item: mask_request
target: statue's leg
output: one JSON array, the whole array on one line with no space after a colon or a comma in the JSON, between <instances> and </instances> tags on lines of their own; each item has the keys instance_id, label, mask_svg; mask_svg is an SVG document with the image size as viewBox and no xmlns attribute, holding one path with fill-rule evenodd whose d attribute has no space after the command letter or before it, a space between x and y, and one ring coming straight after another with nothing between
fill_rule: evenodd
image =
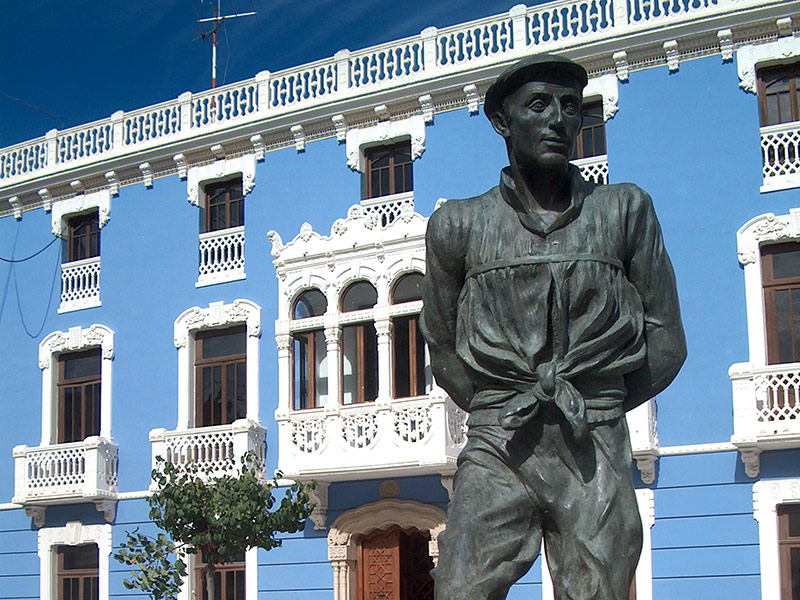
<instances>
[{"instance_id":1,"label":"statue's leg","mask_svg":"<svg viewBox=\"0 0 800 600\"><path fill-rule=\"evenodd\" d=\"M472 452L467 448L462 456L454 481L454 494L448 509L447 529L439 536L439 558L437 567L433 571L436 600L505 600L509 588L528 571L538 555L541 542L541 524L528 493L515 474L497 457L482 451Z\"/></svg>"},{"instance_id":2,"label":"statue's leg","mask_svg":"<svg viewBox=\"0 0 800 600\"><path fill-rule=\"evenodd\" d=\"M561 495L551 503L545 523L545 547L553 581L556 600L627 600L642 544L641 522L631 477L631 456L625 419L620 419L614 422L597 426L582 442L570 441L563 444L561 455L563 462L560 479Z\"/></svg>"}]
</instances>

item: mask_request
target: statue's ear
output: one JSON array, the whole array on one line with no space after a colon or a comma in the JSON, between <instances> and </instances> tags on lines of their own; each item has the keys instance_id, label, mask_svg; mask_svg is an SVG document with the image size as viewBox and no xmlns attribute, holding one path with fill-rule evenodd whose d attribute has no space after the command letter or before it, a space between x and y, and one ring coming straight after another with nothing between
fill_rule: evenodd
<instances>
[{"instance_id":1,"label":"statue's ear","mask_svg":"<svg viewBox=\"0 0 800 600\"><path fill-rule=\"evenodd\" d=\"M507 124L506 116L503 110L497 110L490 116L490 121L495 131L506 139L509 135L509 128Z\"/></svg>"}]
</instances>

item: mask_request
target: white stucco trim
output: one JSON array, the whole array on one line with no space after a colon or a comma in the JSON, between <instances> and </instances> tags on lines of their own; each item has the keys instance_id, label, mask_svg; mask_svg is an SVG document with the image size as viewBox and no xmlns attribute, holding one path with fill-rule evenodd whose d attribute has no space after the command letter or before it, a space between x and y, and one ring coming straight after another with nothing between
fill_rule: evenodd
<instances>
[{"instance_id":1,"label":"white stucco trim","mask_svg":"<svg viewBox=\"0 0 800 600\"><path fill-rule=\"evenodd\" d=\"M187 173L187 201L194 206L202 206L204 202L204 196L201 192L204 185L210 183L230 179L233 175L242 174L243 193L245 196L251 192L255 184L255 174L256 158L255 154L248 154L235 158L225 158L206 165L188 167Z\"/></svg>"},{"instance_id":2,"label":"white stucco trim","mask_svg":"<svg viewBox=\"0 0 800 600\"><path fill-rule=\"evenodd\" d=\"M755 45L749 44L742 46L736 53L737 69L740 81L739 87L745 91L753 94L757 93L756 84L757 68L795 62L800 55L800 37L790 36L781 37L774 41Z\"/></svg>"},{"instance_id":3,"label":"white stucco trim","mask_svg":"<svg viewBox=\"0 0 800 600\"><path fill-rule=\"evenodd\" d=\"M42 446L55 444L57 439L57 413L58 355L64 352L75 352L97 347L101 347L101 419L99 437L112 442L111 430L112 394L112 367L114 355L114 332L104 325L94 324L87 328L78 326L70 328L67 332L56 331L46 336L39 345L39 366L42 371Z\"/></svg>"},{"instance_id":4,"label":"white stucco trim","mask_svg":"<svg viewBox=\"0 0 800 600\"><path fill-rule=\"evenodd\" d=\"M403 119L390 121L386 120L368 127L354 128L348 129L345 137L346 143L347 165L353 170L364 173L364 150L369 147L388 144L410 137L412 160L415 160L421 156L425 149L425 121L423 115L416 115Z\"/></svg>"},{"instance_id":5,"label":"white stucco trim","mask_svg":"<svg viewBox=\"0 0 800 600\"><path fill-rule=\"evenodd\" d=\"M435 564L438 558L438 536L445 529L447 514L435 506L414 501L394 499L385 499L344 512L334 521L327 536L328 548L328 557L334 571L334 600L356 600L356 581L357 539L361 535L396 525L402 527L413 527L430 533L429 553Z\"/></svg>"},{"instance_id":6,"label":"white stucco trim","mask_svg":"<svg viewBox=\"0 0 800 600\"><path fill-rule=\"evenodd\" d=\"M67 522L65 527L42 528L38 532L38 553L40 560L40 600L56 600L58 596L56 588L57 561L56 548L63 545L75 546L93 543L97 544L99 557L99 600L109 600L109 561L112 548L112 528L110 524L90 525L84 525L77 521Z\"/></svg>"},{"instance_id":7,"label":"white stucco trim","mask_svg":"<svg viewBox=\"0 0 800 600\"><path fill-rule=\"evenodd\" d=\"M598 97L602 97L603 113L603 120L607 121L614 117L618 110L619 91L618 86L618 80L615 74L611 73L598 77L590 78L583 92L584 101Z\"/></svg>"},{"instance_id":8,"label":"white stucco trim","mask_svg":"<svg viewBox=\"0 0 800 600\"><path fill-rule=\"evenodd\" d=\"M652 585L652 542L651 529L655 522L654 493L652 489L644 488L635 490L638 507L642 524L642 531L643 535L642 550L635 573L636 591L636 600L653 600ZM543 545L541 550L542 580L542 600L554 600L553 585L549 570Z\"/></svg>"},{"instance_id":9,"label":"white stucco trim","mask_svg":"<svg viewBox=\"0 0 800 600\"><path fill-rule=\"evenodd\" d=\"M98 209L98 222L101 229L110 219L110 200L111 194L108 188L91 193L80 194L68 199L59 201L52 205L51 216L52 231L53 235L63 238L65 234L68 220L72 216L94 209Z\"/></svg>"},{"instance_id":10,"label":"white stucco trim","mask_svg":"<svg viewBox=\"0 0 800 600\"><path fill-rule=\"evenodd\" d=\"M754 518L758 523L760 564L761 600L781 600L780 579L780 563L777 510L779 505L787 503L800 503L800 478L775 480L762 480L753 484L753 504Z\"/></svg>"},{"instance_id":11,"label":"white stucco trim","mask_svg":"<svg viewBox=\"0 0 800 600\"><path fill-rule=\"evenodd\" d=\"M207 308L193 307L183 312L174 322L174 343L178 351L178 431L194 427L192 409L195 396L194 351L193 336L198 330L222 328L245 323L247 336L246 357L247 398L246 419L259 423L259 339L261 334L262 310L260 306L249 300L236 298L232 303L212 302Z\"/></svg>"}]
</instances>

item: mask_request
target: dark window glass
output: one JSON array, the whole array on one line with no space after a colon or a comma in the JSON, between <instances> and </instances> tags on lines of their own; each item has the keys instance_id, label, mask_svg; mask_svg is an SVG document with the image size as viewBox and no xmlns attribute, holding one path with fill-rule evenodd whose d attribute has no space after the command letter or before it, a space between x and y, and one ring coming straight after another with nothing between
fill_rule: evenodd
<instances>
[{"instance_id":1,"label":"dark window glass","mask_svg":"<svg viewBox=\"0 0 800 600\"><path fill-rule=\"evenodd\" d=\"M99 435L100 425L101 356L100 348L75 353L63 354L58 357L59 366L58 385L58 424L57 439L58 443L68 443L80 441L88 437Z\"/></svg>"},{"instance_id":2,"label":"dark window glass","mask_svg":"<svg viewBox=\"0 0 800 600\"><path fill-rule=\"evenodd\" d=\"M246 416L246 334L244 326L229 329L198 332L196 339L196 399L195 426L200 427L229 424Z\"/></svg>"},{"instance_id":3,"label":"dark window glass","mask_svg":"<svg viewBox=\"0 0 800 600\"><path fill-rule=\"evenodd\" d=\"M422 299L422 287L423 275L419 273L413 273L402 276L395 285L392 292L392 303L395 304L420 300Z\"/></svg>"},{"instance_id":4,"label":"dark window glass","mask_svg":"<svg viewBox=\"0 0 800 600\"><path fill-rule=\"evenodd\" d=\"M372 198L405 192L413 190L413 172L410 141L404 141L388 146L383 146L367 149L365 155L366 168L364 179L364 198Z\"/></svg>"},{"instance_id":5,"label":"dark window glass","mask_svg":"<svg viewBox=\"0 0 800 600\"><path fill-rule=\"evenodd\" d=\"M377 397L377 336L373 322L366 322L342 326L342 403L347 404L372 401Z\"/></svg>"},{"instance_id":6,"label":"dark window glass","mask_svg":"<svg viewBox=\"0 0 800 600\"><path fill-rule=\"evenodd\" d=\"M794 242L786 243L766 246L762 247L762 269L767 331L768 358L770 364L800 362L800 244Z\"/></svg>"},{"instance_id":7,"label":"dark window glass","mask_svg":"<svg viewBox=\"0 0 800 600\"><path fill-rule=\"evenodd\" d=\"M244 225L244 198L241 177L233 180L206 185L204 189L206 198L204 231L208 232L237 227Z\"/></svg>"},{"instance_id":8,"label":"dark window glass","mask_svg":"<svg viewBox=\"0 0 800 600\"><path fill-rule=\"evenodd\" d=\"M67 262L71 262L85 259L95 257L100 255L100 231L98 214L96 210L94 212L69 218L67 232Z\"/></svg>"},{"instance_id":9,"label":"dark window glass","mask_svg":"<svg viewBox=\"0 0 800 600\"><path fill-rule=\"evenodd\" d=\"M766 126L796 121L800 119L798 108L800 93L800 63L792 65L787 65L758 69L758 85L761 125Z\"/></svg>"},{"instance_id":10,"label":"dark window glass","mask_svg":"<svg viewBox=\"0 0 800 600\"><path fill-rule=\"evenodd\" d=\"M364 281L360 281L352 284L347 288L342 297L341 304L341 312L348 312L372 308L377 301L377 292L371 283Z\"/></svg>"},{"instance_id":11,"label":"dark window glass","mask_svg":"<svg viewBox=\"0 0 800 600\"><path fill-rule=\"evenodd\" d=\"M320 290L312 289L301 294L295 302L294 306L293 315L293 319L299 319L323 315L327 309L327 300L324 294Z\"/></svg>"},{"instance_id":12,"label":"dark window glass","mask_svg":"<svg viewBox=\"0 0 800 600\"><path fill-rule=\"evenodd\" d=\"M800 505L796 504L778 506L778 520L781 590L781 600L800 600Z\"/></svg>"},{"instance_id":13,"label":"dark window glass","mask_svg":"<svg viewBox=\"0 0 800 600\"><path fill-rule=\"evenodd\" d=\"M294 333L292 350L293 366L293 409L298 410L322 407L321 398L327 395L327 377L322 377L322 368L326 355L326 346L323 329Z\"/></svg>"},{"instance_id":14,"label":"dark window glass","mask_svg":"<svg viewBox=\"0 0 800 600\"><path fill-rule=\"evenodd\" d=\"M99 600L99 567L98 548L96 544L78 546L59 546L56 551L58 559L57 576L58 581L57 588L58 600Z\"/></svg>"},{"instance_id":15,"label":"dark window glass","mask_svg":"<svg viewBox=\"0 0 800 600\"><path fill-rule=\"evenodd\" d=\"M244 556L239 561L215 565L214 580L215 596L216 600L245 600L245 573ZM208 592L204 571L204 563L198 560L196 570L196 588L199 592L197 599L208 600Z\"/></svg>"},{"instance_id":16,"label":"dark window glass","mask_svg":"<svg viewBox=\"0 0 800 600\"><path fill-rule=\"evenodd\" d=\"M425 346L419 326L419 319L418 315L407 316L394 318L392 322L393 394L395 398L418 396L425 394L428 377L425 361Z\"/></svg>"},{"instance_id":17,"label":"dark window glass","mask_svg":"<svg viewBox=\"0 0 800 600\"><path fill-rule=\"evenodd\" d=\"M605 125L603 117L602 101L584 103L582 110L583 114L583 123L577 139L573 158L578 159L604 155L607 153L606 147L605 130Z\"/></svg>"}]
</instances>

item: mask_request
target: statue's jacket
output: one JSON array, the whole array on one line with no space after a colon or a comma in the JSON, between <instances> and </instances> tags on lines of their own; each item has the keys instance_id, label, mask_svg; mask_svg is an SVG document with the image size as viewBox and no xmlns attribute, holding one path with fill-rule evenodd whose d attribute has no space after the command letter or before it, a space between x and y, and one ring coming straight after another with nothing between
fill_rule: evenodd
<instances>
[{"instance_id":1,"label":"statue's jacket","mask_svg":"<svg viewBox=\"0 0 800 600\"><path fill-rule=\"evenodd\" d=\"M549 403L562 413L578 438L597 424L618 419L626 409L653 396L671 381L686 356L674 275L650 197L634 184L597 185L583 180L578 170L570 166L570 205L549 223L525 208L519 199L508 167L502 171L500 185L475 198L446 202L430 217L427 234L427 266L421 327L430 348L434 373L438 362L455 353L472 385L473 394L460 404L470 412L469 426L499 424L511 431L535 416L543 404Z\"/></svg>"}]
</instances>

